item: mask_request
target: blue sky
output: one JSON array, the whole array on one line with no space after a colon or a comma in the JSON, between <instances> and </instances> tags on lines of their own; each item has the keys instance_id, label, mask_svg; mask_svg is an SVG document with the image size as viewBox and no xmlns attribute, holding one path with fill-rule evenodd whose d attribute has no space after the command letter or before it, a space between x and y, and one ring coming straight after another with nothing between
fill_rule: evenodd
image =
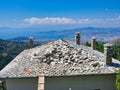
<instances>
[{"instance_id":1,"label":"blue sky","mask_svg":"<svg viewBox=\"0 0 120 90\"><path fill-rule=\"evenodd\" d=\"M34 27L38 27L42 29L50 29L48 28L56 29L59 27L60 29L69 28L88 27L120 27L119 25L120 23L120 0L0 0L0 27L11 27L15 28Z\"/></svg>"}]
</instances>

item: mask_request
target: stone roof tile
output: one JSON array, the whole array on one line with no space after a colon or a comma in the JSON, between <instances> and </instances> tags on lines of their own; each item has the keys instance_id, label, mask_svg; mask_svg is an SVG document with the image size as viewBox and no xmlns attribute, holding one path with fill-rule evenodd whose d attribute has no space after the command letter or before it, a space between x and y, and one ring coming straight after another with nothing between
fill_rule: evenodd
<instances>
[{"instance_id":1,"label":"stone roof tile","mask_svg":"<svg viewBox=\"0 0 120 90\"><path fill-rule=\"evenodd\" d=\"M118 69L119 65L120 67L120 62L114 59L113 60L113 65L111 66L106 66L104 62L103 55L103 54L88 47L80 45L81 46L76 45L73 43L68 41L62 40L58 40L45 45L39 46L32 49L25 50L22 52L13 60L3 69L0 72L0 77L2 78L6 78L6 77L10 78L29 77L36 77L40 75L41 74L45 74L45 76L62 76L77 75L81 75L98 74L110 74L117 73Z\"/></svg>"}]
</instances>

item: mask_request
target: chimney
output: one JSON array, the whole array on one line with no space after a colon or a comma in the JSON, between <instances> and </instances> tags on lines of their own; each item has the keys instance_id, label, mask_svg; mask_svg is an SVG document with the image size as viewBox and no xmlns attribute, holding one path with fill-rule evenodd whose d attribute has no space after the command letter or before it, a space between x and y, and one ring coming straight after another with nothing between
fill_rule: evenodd
<instances>
[{"instance_id":1,"label":"chimney","mask_svg":"<svg viewBox=\"0 0 120 90\"><path fill-rule=\"evenodd\" d=\"M80 33L78 32L76 32L75 37L75 43L78 45L80 45Z\"/></svg>"},{"instance_id":2,"label":"chimney","mask_svg":"<svg viewBox=\"0 0 120 90\"><path fill-rule=\"evenodd\" d=\"M96 50L96 42L97 42L95 37L92 37L91 44L91 48L94 50Z\"/></svg>"},{"instance_id":3,"label":"chimney","mask_svg":"<svg viewBox=\"0 0 120 90\"><path fill-rule=\"evenodd\" d=\"M44 88L45 78L44 74L42 74L38 76L38 90L46 90Z\"/></svg>"},{"instance_id":4,"label":"chimney","mask_svg":"<svg viewBox=\"0 0 120 90\"><path fill-rule=\"evenodd\" d=\"M111 65L112 63L112 47L113 45L109 43L105 44L104 45L104 60L106 65Z\"/></svg>"},{"instance_id":5,"label":"chimney","mask_svg":"<svg viewBox=\"0 0 120 90\"><path fill-rule=\"evenodd\" d=\"M30 37L29 40L29 47L32 48L33 48L33 41L34 43L33 37Z\"/></svg>"}]
</instances>

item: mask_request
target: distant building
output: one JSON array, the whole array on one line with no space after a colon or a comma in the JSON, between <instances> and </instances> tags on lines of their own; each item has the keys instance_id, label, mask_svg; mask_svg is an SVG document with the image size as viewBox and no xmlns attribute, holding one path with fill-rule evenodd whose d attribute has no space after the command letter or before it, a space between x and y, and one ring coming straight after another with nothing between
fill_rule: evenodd
<instances>
[{"instance_id":1,"label":"distant building","mask_svg":"<svg viewBox=\"0 0 120 90\"><path fill-rule=\"evenodd\" d=\"M109 57L110 53L105 53L103 54L97 51L92 49L92 48L80 45L76 45L76 44L69 41L62 40L58 40L45 45L39 46L31 49L25 50L19 54L16 58L9 63L5 68L0 71L0 78L4 81L6 82L6 86L7 90L116 90L115 86L116 74L120 66L120 62L119 61L114 59L110 56ZM109 44L105 45L105 50L108 50L107 47L108 46L110 50ZM110 61L111 59L111 62L108 61L108 58L105 57L108 56Z\"/></svg>"}]
</instances>

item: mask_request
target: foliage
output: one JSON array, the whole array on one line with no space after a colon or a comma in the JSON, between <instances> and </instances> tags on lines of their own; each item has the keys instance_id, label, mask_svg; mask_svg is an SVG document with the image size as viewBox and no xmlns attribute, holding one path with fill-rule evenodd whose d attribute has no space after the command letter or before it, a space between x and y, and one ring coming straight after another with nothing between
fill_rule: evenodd
<instances>
[{"instance_id":1,"label":"foliage","mask_svg":"<svg viewBox=\"0 0 120 90\"><path fill-rule=\"evenodd\" d=\"M116 86L117 90L120 90L120 68L116 77Z\"/></svg>"},{"instance_id":2,"label":"foliage","mask_svg":"<svg viewBox=\"0 0 120 90\"><path fill-rule=\"evenodd\" d=\"M85 46L91 47L91 44L87 41L85 44Z\"/></svg>"},{"instance_id":3,"label":"foliage","mask_svg":"<svg viewBox=\"0 0 120 90\"><path fill-rule=\"evenodd\" d=\"M4 90L1 88L0 86L0 90Z\"/></svg>"},{"instance_id":4,"label":"foliage","mask_svg":"<svg viewBox=\"0 0 120 90\"><path fill-rule=\"evenodd\" d=\"M114 45L112 51L112 57L118 60L120 60L120 46L116 45ZM101 52L104 52L104 45L105 43L104 42L100 43L101 42L98 43L97 41L96 45L96 49ZM87 42L86 43L85 45L87 46L91 46L91 43Z\"/></svg>"},{"instance_id":5,"label":"foliage","mask_svg":"<svg viewBox=\"0 0 120 90\"><path fill-rule=\"evenodd\" d=\"M112 53L114 58L118 59L119 61L120 59L120 46L114 46L113 48L113 52Z\"/></svg>"},{"instance_id":6,"label":"foliage","mask_svg":"<svg viewBox=\"0 0 120 90\"><path fill-rule=\"evenodd\" d=\"M4 67L12 60L22 51L27 48L27 45L25 44L19 44L11 42L5 40L1 40L0 38L0 70Z\"/></svg>"},{"instance_id":7,"label":"foliage","mask_svg":"<svg viewBox=\"0 0 120 90\"><path fill-rule=\"evenodd\" d=\"M104 46L102 45L106 44L104 42L100 43L96 42L96 49L101 52L104 52Z\"/></svg>"}]
</instances>

